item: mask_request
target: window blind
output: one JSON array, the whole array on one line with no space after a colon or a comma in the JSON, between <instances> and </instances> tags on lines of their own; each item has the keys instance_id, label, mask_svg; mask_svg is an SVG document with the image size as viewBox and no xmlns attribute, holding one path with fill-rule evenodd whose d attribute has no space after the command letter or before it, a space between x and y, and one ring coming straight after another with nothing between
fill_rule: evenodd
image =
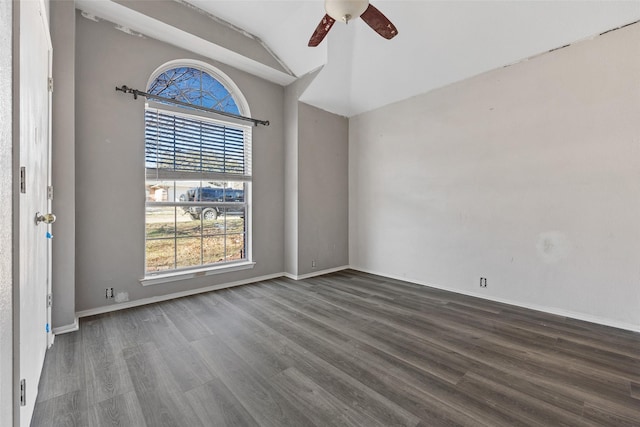
<instances>
[{"instance_id":1,"label":"window blind","mask_svg":"<svg viewBox=\"0 0 640 427\"><path fill-rule=\"evenodd\" d=\"M145 162L147 170L169 172L175 172L177 176L186 173L212 174L246 178L251 176L250 127L223 123L148 108L145 112Z\"/></svg>"}]
</instances>

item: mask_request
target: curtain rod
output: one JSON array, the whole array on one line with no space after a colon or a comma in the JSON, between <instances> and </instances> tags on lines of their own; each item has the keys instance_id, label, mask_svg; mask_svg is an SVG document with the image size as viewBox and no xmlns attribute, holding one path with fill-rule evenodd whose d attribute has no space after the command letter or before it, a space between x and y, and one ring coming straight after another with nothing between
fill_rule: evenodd
<instances>
[{"instance_id":1,"label":"curtain rod","mask_svg":"<svg viewBox=\"0 0 640 427\"><path fill-rule=\"evenodd\" d=\"M235 114L213 109L192 104L173 99L162 97L157 95L151 94L135 89L130 88L124 84L123 86L114 88L115 90L125 93L133 94L134 99L138 99L138 96L143 96L148 99L155 99L160 101L195 109L244 121L250 121L256 126L260 125L269 126L270 122L269 121L261 120Z\"/></svg>"}]
</instances>

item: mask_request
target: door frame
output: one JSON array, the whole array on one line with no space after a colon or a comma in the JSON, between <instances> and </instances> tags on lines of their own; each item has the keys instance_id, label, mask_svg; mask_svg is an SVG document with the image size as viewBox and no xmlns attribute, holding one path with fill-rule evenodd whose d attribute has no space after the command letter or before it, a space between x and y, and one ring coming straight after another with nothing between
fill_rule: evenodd
<instances>
[{"instance_id":1,"label":"door frame","mask_svg":"<svg viewBox=\"0 0 640 427\"><path fill-rule=\"evenodd\" d=\"M12 90L13 94L12 101L12 144L13 148L12 169L12 239L13 243L12 260L12 296L13 318L13 367L12 400L12 427L20 426L20 342L20 285L19 281L20 273L20 210L20 185L19 181L20 165L20 72L20 17L21 5L20 1L12 1Z\"/></svg>"}]
</instances>

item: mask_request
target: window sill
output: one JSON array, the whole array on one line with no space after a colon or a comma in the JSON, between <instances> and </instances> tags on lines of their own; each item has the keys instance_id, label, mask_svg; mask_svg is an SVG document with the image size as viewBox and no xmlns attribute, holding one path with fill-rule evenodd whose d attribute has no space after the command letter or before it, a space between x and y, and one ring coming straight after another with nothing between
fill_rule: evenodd
<instances>
[{"instance_id":1,"label":"window sill","mask_svg":"<svg viewBox=\"0 0 640 427\"><path fill-rule=\"evenodd\" d=\"M205 267L196 269L166 273L161 273L154 275L146 276L139 281L143 286L148 286L201 277L212 275L244 270L251 269L255 266L255 262L246 261L244 262L218 266Z\"/></svg>"}]
</instances>

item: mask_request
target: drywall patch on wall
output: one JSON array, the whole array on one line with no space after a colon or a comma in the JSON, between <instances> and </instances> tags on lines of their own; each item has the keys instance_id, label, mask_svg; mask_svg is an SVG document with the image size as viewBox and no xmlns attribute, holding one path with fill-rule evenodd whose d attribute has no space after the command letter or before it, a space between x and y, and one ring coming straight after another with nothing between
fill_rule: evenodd
<instances>
[{"instance_id":1,"label":"drywall patch on wall","mask_svg":"<svg viewBox=\"0 0 640 427\"><path fill-rule=\"evenodd\" d=\"M544 262L548 264L554 264L568 257L571 251L571 243L565 233L557 231L548 231L539 234L536 243L537 256Z\"/></svg>"},{"instance_id":2,"label":"drywall patch on wall","mask_svg":"<svg viewBox=\"0 0 640 427\"><path fill-rule=\"evenodd\" d=\"M116 303L120 303L129 301L129 296L127 292L118 292L115 296L115 301Z\"/></svg>"}]
</instances>

